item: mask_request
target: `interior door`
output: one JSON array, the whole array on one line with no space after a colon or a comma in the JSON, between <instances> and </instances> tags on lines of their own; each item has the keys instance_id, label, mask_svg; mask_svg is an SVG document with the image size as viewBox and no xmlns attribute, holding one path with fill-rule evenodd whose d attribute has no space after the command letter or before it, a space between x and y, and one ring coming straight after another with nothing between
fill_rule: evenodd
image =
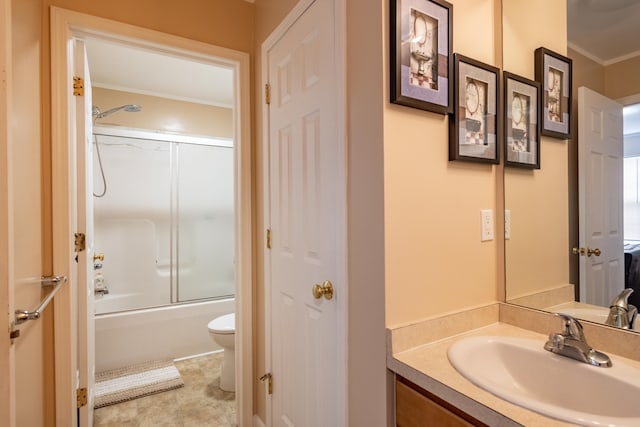
<instances>
[{"instance_id":1,"label":"interior door","mask_svg":"<svg viewBox=\"0 0 640 427\"><path fill-rule=\"evenodd\" d=\"M270 424L278 426L344 426L344 402L340 397L340 374L343 370L344 358L339 338L342 334L337 305L344 289L338 279L337 247L344 242L338 233L341 214L338 201L341 171L337 169L341 142L336 130L336 100L334 62L333 2L329 0L316 0L287 30L268 52L268 77L271 87L271 101L269 107L269 194L271 241L269 264L271 337L270 346L273 387ZM315 297L312 292L315 284L318 292Z\"/></svg>"},{"instance_id":2,"label":"interior door","mask_svg":"<svg viewBox=\"0 0 640 427\"><path fill-rule=\"evenodd\" d=\"M623 177L623 124L622 105L585 87L580 87L578 91L579 185L579 228L581 253L580 262L580 301L608 307L612 299L624 288L623 195L622 181Z\"/></svg>"},{"instance_id":3,"label":"interior door","mask_svg":"<svg viewBox=\"0 0 640 427\"><path fill-rule=\"evenodd\" d=\"M0 268L5 270L9 288L9 321L14 322L16 310L35 311L40 305L42 298L49 290L41 286L43 250L41 185L42 179L40 141L40 52L39 47L41 18L39 14L38 2L30 0L3 5L2 13L7 12L10 16L2 15L4 39L3 49L10 49L4 66L8 79L5 88L6 149L0 166L3 170L3 193L6 203L2 205L3 227L6 249L4 261ZM14 341L9 351L10 365L9 378L3 377L0 381L9 385L9 421L4 425L4 416L0 416L2 425L29 426L43 426L48 424L46 396L52 397L49 391L53 385L52 376L48 370L50 359L45 355L47 326L51 320L51 310L50 305L43 313L40 319L30 320L17 326L20 335Z\"/></svg>"},{"instance_id":4,"label":"interior door","mask_svg":"<svg viewBox=\"0 0 640 427\"><path fill-rule=\"evenodd\" d=\"M91 86L90 76L84 42L75 38L74 43L74 76L81 77L84 81L84 96L75 96L75 107L77 163L77 230L85 235L85 250L77 253L78 273L77 277L78 289L78 353L79 389L87 389L87 404L81 407L79 413L79 419L80 427L93 426L93 416L95 364L94 292L93 280L94 276L93 261L94 250L93 239L93 183L92 168L93 162L92 109Z\"/></svg>"}]
</instances>

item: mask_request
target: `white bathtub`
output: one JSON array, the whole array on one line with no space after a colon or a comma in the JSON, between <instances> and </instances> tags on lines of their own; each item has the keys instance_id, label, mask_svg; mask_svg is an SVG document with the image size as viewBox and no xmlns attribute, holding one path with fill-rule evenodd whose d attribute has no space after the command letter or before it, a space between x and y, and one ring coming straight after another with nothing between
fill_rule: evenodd
<instances>
[{"instance_id":1,"label":"white bathtub","mask_svg":"<svg viewBox=\"0 0 640 427\"><path fill-rule=\"evenodd\" d=\"M207 325L209 321L218 316L234 312L235 308L235 298L184 304L118 313L95 315L95 342L96 372L117 368L136 363L153 360L180 358L222 349L209 338Z\"/></svg>"}]
</instances>

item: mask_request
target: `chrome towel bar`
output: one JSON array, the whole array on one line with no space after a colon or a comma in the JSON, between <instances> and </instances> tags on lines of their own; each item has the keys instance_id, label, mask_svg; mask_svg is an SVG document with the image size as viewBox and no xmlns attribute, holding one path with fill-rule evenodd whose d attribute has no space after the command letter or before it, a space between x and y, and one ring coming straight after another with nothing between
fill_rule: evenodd
<instances>
[{"instance_id":1,"label":"chrome towel bar","mask_svg":"<svg viewBox=\"0 0 640 427\"><path fill-rule=\"evenodd\" d=\"M67 276L52 276L44 277L41 278L41 287L43 288L53 286L53 288L41 302L35 311L21 310L19 309L15 311L15 324L18 325L30 320L40 319L42 313L46 307L53 298L63 284L67 282Z\"/></svg>"}]
</instances>

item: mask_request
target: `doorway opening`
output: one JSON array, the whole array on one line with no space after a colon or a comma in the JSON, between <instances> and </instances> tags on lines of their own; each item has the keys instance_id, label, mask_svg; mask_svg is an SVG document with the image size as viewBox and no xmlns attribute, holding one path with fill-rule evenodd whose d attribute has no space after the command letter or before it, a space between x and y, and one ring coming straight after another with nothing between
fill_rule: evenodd
<instances>
[{"instance_id":1,"label":"doorway opening","mask_svg":"<svg viewBox=\"0 0 640 427\"><path fill-rule=\"evenodd\" d=\"M121 160L112 161L110 178L105 160L114 153L103 153L102 165L96 165L96 182L86 183L95 195L108 194L120 185L124 188L145 181L147 190L134 197L138 208L120 202L103 207L101 213L110 225L132 223L156 231L138 236L137 242L150 247L150 275L169 283L165 289L150 293L153 298L165 293L166 300L116 308L117 314L150 312L157 317L158 306L147 311L148 306L176 305L192 318L192 324L177 328L186 339L198 337L202 346L186 345L181 354L159 354L165 358L185 357L184 352L199 353L201 348L214 348L206 324L219 314L208 303L222 301L221 311L236 312L236 399L238 424L244 424L250 419L252 410L251 370L251 322L250 123L248 54L242 53L52 7L52 56L62 60L52 62L52 88L54 193L66 194L61 203L54 202L54 230L63 236L75 232L74 225L83 223L74 190L86 176L74 174L78 142L83 140L81 135L76 103L67 94L73 89L66 76L73 75L74 51L67 48L73 40L82 40L87 46L90 79L97 88L92 92L95 108L85 107L84 114L100 118L101 134L90 138L95 153L106 146L135 149L120 159L128 161L146 151L140 158L143 163L164 150L170 158L163 160L170 166L162 179L148 179L161 169L153 165L125 167ZM210 176L214 169L180 163L191 156L194 161L209 158L213 147L227 144L222 155L232 181L224 186L226 210L224 214L196 208L207 197L197 197L207 189L206 180L218 179ZM88 353L78 338L84 322L93 322L92 315L78 316L78 326L56 332L56 352L77 346L78 359L59 363L55 371L64 376L77 370ZM87 254L97 272L105 267L100 276L104 298L110 291L107 263L122 254L115 248L108 253ZM54 245L54 261L79 276L86 270L82 265L75 266L66 247ZM221 292L210 293L210 267L225 258L224 266L215 269L227 279ZM72 323L75 301L82 305L82 291L78 291L60 311L63 324ZM225 256L218 256L207 245L223 235L227 235ZM125 221L108 217L115 210L130 211ZM110 343L107 347L130 353L128 343ZM134 251L134 270L142 264L142 252ZM132 235L125 226L119 233L131 244ZM173 326L185 313L172 320L173 310L164 317ZM64 387L72 386L61 381L59 395L71 395ZM107 134L119 141L94 143ZM223 101L220 93L213 94L217 86L230 97ZM103 243L116 234L112 231L103 233ZM228 120L213 120L214 110ZM63 415L68 407L61 401L58 405ZM95 54L97 46L104 48L107 53ZM200 212L190 224L185 218L193 219L192 211ZM154 213L140 216L140 208ZM167 209L156 209L159 199ZM154 134L151 142L141 133ZM149 276L131 282L148 282ZM114 59L117 51L127 56ZM139 203L141 197L148 197L147 203ZM127 190L116 193L126 198ZM67 174L71 182L58 177ZM111 286L123 286L116 279ZM193 234L187 242L185 234ZM215 227L217 236L210 235Z\"/></svg>"}]
</instances>

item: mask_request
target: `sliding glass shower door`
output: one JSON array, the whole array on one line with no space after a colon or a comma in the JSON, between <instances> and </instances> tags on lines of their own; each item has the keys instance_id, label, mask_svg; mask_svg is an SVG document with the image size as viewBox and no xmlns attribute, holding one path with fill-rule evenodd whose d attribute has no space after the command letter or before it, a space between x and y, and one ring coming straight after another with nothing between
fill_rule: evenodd
<instances>
[{"instance_id":1,"label":"sliding glass shower door","mask_svg":"<svg viewBox=\"0 0 640 427\"><path fill-rule=\"evenodd\" d=\"M176 300L180 302L199 299L234 295L234 199L233 176L233 149L228 147L207 146L191 144L178 144L176 148L177 167L176 212L177 219L176 236L177 241L176 268L177 277Z\"/></svg>"},{"instance_id":2,"label":"sliding glass shower door","mask_svg":"<svg viewBox=\"0 0 640 427\"><path fill-rule=\"evenodd\" d=\"M234 296L234 156L230 141L160 134L122 129L112 134L101 128L94 139L94 193L98 196L94 200L94 229L96 253L104 253L104 260L96 264L96 279L108 292L96 297L96 314L153 307L176 303ZM107 191L100 197L104 187L101 169L104 173Z\"/></svg>"}]
</instances>

